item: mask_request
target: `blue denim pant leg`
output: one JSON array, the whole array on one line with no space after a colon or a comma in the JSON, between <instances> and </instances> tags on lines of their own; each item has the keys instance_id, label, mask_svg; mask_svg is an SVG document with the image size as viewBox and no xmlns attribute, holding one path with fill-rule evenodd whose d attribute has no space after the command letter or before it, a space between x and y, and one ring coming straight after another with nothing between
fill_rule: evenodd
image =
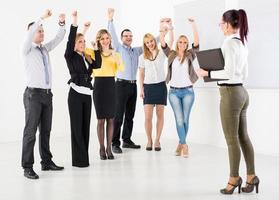
<instances>
[{"instance_id":1,"label":"blue denim pant leg","mask_svg":"<svg viewBox=\"0 0 279 200\"><path fill-rule=\"evenodd\" d=\"M188 131L189 123L189 118L191 110L194 100L195 97L193 88L187 88L185 89L170 89L169 96L169 100L173 110L176 122L176 126L180 144L186 144L186 139Z\"/></svg>"}]
</instances>

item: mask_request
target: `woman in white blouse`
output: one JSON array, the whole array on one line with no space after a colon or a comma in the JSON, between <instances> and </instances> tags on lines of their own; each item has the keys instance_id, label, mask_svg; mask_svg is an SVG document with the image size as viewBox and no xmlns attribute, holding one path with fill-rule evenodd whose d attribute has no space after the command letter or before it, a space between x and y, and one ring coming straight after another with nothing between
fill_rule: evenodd
<instances>
[{"instance_id":1,"label":"woman in white blouse","mask_svg":"<svg viewBox=\"0 0 279 200\"><path fill-rule=\"evenodd\" d=\"M241 152L242 151L245 159L247 175L246 186L242 188L242 192L249 193L253 191L255 186L257 194L258 193L259 179L255 174L254 159L254 150L248 135L247 128L247 122L246 115L249 102L249 97L247 92L243 85L243 81L247 78L248 72L248 63L247 59L248 55L248 51L246 43L248 31L248 23L246 13L243 9L238 10L231 10L227 11L223 14L220 26L226 38L222 46L222 51L225 62L224 70L216 71L206 71L199 68L198 73L201 77L207 76L211 78L224 79L228 80L218 82L221 97L220 106L221 119L223 130L228 147L230 170L230 177L226 188L219 190L223 194L232 194L237 186L239 194L242 183L242 179L239 175L239 168Z\"/></svg>"},{"instance_id":2,"label":"woman in white blouse","mask_svg":"<svg viewBox=\"0 0 279 200\"><path fill-rule=\"evenodd\" d=\"M157 120L156 127L156 135L154 147L155 151L161 151L160 139L163 127L164 121L164 107L167 103L167 90L165 80L164 64L166 57L163 52L163 51L158 49L157 43L153 35L149 33L144 35L143 42L143 46L144 52L139 58L140 85L140 95L143 99L145 116L145 128L148 140L146 148L147 151L151 151L153 146L152 133L152 121L154 106L156 109ZM172 30L170 19L165 19L169 25L168 28ZM172 43L172 41L169 42Z\"/></svg>"}]
</instances>

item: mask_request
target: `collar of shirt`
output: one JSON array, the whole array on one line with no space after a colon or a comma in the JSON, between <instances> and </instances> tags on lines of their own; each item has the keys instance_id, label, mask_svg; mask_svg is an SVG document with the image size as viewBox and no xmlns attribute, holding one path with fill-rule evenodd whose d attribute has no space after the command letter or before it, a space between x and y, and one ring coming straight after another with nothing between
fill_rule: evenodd
<instances>
[{"instance_id":1,"label":"collar of shirt","mask_svg":"<svg viewBox=\"0 0 279 200\"><path fill-rule=\"evenodd\" d=\"M238 33L233 34L228 36L226 36L225 41L227 41L235 37L239 38L240 37Z\"/></svg>"},{"instance_id":2,"label":"collar of shirt","mask_svg":"<svg viewBox=\"0 0 279 200\"><path fill-rule=\"evenodd\" d=\"M128 50L132 50L132 49L131 45L130 47L124 44L122 44L124 48Z\"/></svg>"},{"instance_id":3,"label":"collar of shirt","mask_svg":"<svg viewBox=\"0 0 279 200\"><path fill-rule=\"evenodd\" d=\"M32 42L32 46L35 48L39 47L40 48L44 46L41 44L39 44Z\"/></svg>"}]
</instances>

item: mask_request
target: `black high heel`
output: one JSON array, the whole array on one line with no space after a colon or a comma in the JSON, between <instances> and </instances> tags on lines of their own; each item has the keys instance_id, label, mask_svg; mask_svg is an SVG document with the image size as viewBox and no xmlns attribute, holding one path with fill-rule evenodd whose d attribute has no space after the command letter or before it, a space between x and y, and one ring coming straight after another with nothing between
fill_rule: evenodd
<instances>
[{"instance_id":1,"label":"black high heel","mask_svg":"<svg viewBox=\"0 0 279 200\"><path fill-rule=\"evenodd\" d=\"M114 155L112 153L110 149L110 151L106 150L107 156L107 157L109 160L113 160L114 159Z\"/></svg>"},{"instance_id":2,"label":"black high heel","mask_svg":"<svg viewBox=\"0 0 279 200\"><path fill-rule=\"evenodd\" d=\"M250 184L249 182L246 182L246 186L244 187L242 187L242 192L246 193L250 193L254 191L254 186L256 189L256 193L258 193L259 189L259 185L260 181L258 177L256 176L251 180Z\"/></svg>"},{"instance_id":3,"label":"black high heel","mask_svg":"<svg viewBox=\"0 0 279 200\"><path fill-rule=\"evenodd\" d=\"M241 191L242 179L240 176L236 184L236 185L229 182L227 183L230 185L234 187L230 190L228 190L225 188L220 190L221 193L224 194L233 194L234 190L238 187L238 193L242 192Z\"/></svg>"},{"instance_id":4,"label":"black high heel","mask_svg":"<svg viewBox=\"0 0 279 200\"><path fill-rule=\"evenodd\" d=\"M107 158L105 150L102 148L101 147L99 152L100 156L101 161L102 160L106 160Z\"/></svg>"}]
</instances>

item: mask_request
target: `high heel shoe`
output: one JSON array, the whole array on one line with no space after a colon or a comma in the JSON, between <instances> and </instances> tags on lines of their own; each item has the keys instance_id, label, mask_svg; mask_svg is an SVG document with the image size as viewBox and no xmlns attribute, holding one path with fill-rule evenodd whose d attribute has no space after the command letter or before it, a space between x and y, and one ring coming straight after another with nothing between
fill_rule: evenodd
<instances>
[{"instance_id":1,"label":"high heel shoe","mask_svg":"<svg viewBox=\"0 0 279 200\"><path fill-rule=\"evenodd\" d=\"M260 181L258 177L256 176L250 181L252 182L246 182L246 186L244 187L242 187L242 192L246 193L250 193L253 192L254 188L255 185L256 189L256 193L258 193L259 189L259 185Z\"/></svg>"},{"instance_id":2,"label":"high heel shoe","mask_svg":"<svg viewBox=\"0 0 279 200\"><path fill-rule=\"evenodd\" d=\"M152 151L153 147L152 149L152 142L150 146L149 144L149 142L146 147L146 151Z\"/></svg>"},{"instance_id":3,"label":"high heel shoe","mask_svg":"<svg viewBox=\"0 0 279 200\"><path fill-rule=\"evenodd\" d=\"M182 147L181 154L184 158L188 158L189 156L189 149L187 144L183 144Z\"/></svg>"},{"instance_id":4,"label":"high heel shoe","mask_svg":"<svg viewBox=\"0 0 279 200\"><path fill-rule=\"evenodd\" d=\"M102 160L106 160L107 158L106 154L104 149L100 149L99 153L100 155L100 159Z\"/></svg>"},{"instance_id":5,"label":"high heel shoe","mask_svg":"<svg viewBox=\"0 0 279 200\"><path fill-rule=\"evenodd\" d=\"M238 186L238 193L242 192L241 191L242 179L240 176L236 184L231 184L233 183L228 182L229 185L233 186L233 188L229 190L228 190L225 188L220 190L221 193L224 194L233 194L233 193L236 187L237 188Z\"/></svg>"},{"instance_id":6,"label":"high heel shoe","mask_svg":"<svg viewBox=\"0 0 279 200\"><path fill-rule=\"evenodd\" d=\"M182 145L180 144L179 143L176 149L175 154L176 156L180 156L182 151Z\"/></svg>"},{"instance_id":7,"label":"high heel shoe","mask_svg":"<svg viewBox=\"0 0 279 200\"><path fill-rule=\"evenodd\" d=\"M107 157L109 160L113 160L114 158L114 154L113 156L112 152L107 150L106 153L107 153Z\"/></svg>"},{"instance_id":8,"label":"high heel shoe","mask_svg":"<svg viewBox=\"0 0 279 200\"><path fill-rule=\"evenodd\" d=\"M161 146L159 142L154 148L155 151L161 151Z\"/></svg>"}]
</instances>

